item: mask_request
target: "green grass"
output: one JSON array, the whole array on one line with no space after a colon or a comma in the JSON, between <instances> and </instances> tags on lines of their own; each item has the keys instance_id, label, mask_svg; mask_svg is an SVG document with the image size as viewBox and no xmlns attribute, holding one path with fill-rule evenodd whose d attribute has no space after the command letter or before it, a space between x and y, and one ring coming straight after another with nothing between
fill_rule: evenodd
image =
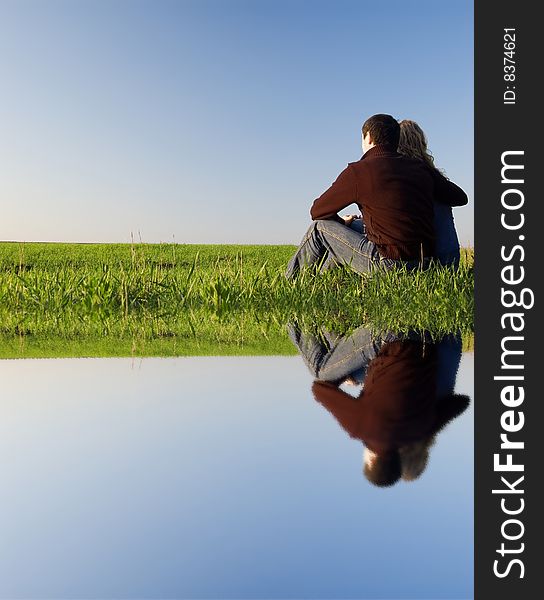
<instances>
[{"instance_id":1,"label":"green grass","mask_svg":"<svg viewBox=\"0 0 544 600\"><path fill-rule=\"evenodd\" d=\"M145 265L149 266L154 265L166 269L170 268L183 269L190 268L198 255L199 267L206 269L230 262L235 256L242 254L249 268L260 267L265 261L273 268L285 267L296 246L282 245L218 245L176 244L97 244L0 242L0 270L5 271L20 266L25 270L56 270L62 267L85 268L95 268L103 265L118 266L122 265L126 268L140 268Z\"/></svg>"},{"instance_id":2,"label":"green grass","mask_svg":"<svg viewBox=\"0 0 544 600\"><path fill-rule=\"evenodd\" d=\"M175 245L0 243L0 356L13 355L17 348L35 349L36 355L47 355L45 339L51 341L51 351L70 347L72 356L78 345L97 355L111 355L114 345L125 355L134 347L145 348L144 353L264 353L267 347L281 354L288 348L283 326L290 320L325 323L336 329L344 330L365 324L379 331L427 330L438 336L451 331L460 331L467 335L473 331L473 251L464 252L461 268L457 271L436 267L424 272L388 271L362 277L344 268L317 277L307 270L293 283L284 278L285 267L295 246L221 246Z\"/></svg>"}]
</instances>

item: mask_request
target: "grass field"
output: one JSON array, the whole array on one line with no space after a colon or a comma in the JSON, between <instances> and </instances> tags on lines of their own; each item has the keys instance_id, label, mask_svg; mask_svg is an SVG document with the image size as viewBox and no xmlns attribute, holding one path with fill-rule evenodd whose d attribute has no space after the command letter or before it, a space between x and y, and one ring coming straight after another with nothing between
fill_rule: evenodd
<instances>
[{"instance_id":1,"label":"grass field","mask_svg":"<svg viewBox=\"0 0 544 600\"><path fill-rule=\"evenodd\" d=\"M336 330L344 330L365 324L379 331L429 330L436 335L458 330L469 336L473 328L473 251L464 251L460 269L456 271L436 267L424 272L381 271L369 276L359 276L344 268L316 277L306 272L293 283L284 278L285 267L295 246L223 246L123 244L80 244L0 243L0 356L12 355L16 348L36 349L37 355L48 355L44 349L49 339L51 348L73 348L84 343L96 355L110 355L115 344L128 350L144 340L149 351L174 352L213 353L223 346L226 353L264 353L267 346L279 354L289 346L283 327L290 320L326 323Z\"/></svg>"}]
</instances>

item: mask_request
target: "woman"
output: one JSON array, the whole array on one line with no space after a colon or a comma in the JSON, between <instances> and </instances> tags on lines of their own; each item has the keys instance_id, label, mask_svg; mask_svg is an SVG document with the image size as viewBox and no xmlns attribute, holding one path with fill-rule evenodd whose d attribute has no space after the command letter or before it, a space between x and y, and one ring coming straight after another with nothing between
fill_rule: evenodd
<instances>
[{"instance_id":1,"label":"woman","mask_svg":"<svg viewBox=\"0 0 544 600\"><path fill-rule=\"evenodd\" d=\"M460 252L459 243L455 227L452 208L437 201L434 205L434 218L436 242L435 256L442 265L458 267L460 259ZM400 123L400 138L398 152L406 156L422 160L432 169L439 172L434 163L434 159L427 147L427 140L423 131L415 121L403 119Z\"/></svg>"}]
</instances>

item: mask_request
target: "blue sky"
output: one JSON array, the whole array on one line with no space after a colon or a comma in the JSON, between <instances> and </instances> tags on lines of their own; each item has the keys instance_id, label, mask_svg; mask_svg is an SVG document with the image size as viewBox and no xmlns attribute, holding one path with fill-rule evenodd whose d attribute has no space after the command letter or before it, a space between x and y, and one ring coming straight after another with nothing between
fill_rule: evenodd
<instances>
[{"instance_id":1,"label":"blue sky","mask_svg":"<svg viewBox=\"0 0 544 600\"><path fill-rule=\"evenodd\" d=\"M360 157L360 126L371 113L384 112L418 121L427 134L438 165L473 197L473 29L472 2L387 1L179 1L165 0L49 1L0 0L0 117L1 205L0 240L125 242L133 236L146 242L215 243L298 243L309 222L308 208L348 163ZM472 206L454 211L462 244L474 242Z\"/></svg>"}]
</instances>

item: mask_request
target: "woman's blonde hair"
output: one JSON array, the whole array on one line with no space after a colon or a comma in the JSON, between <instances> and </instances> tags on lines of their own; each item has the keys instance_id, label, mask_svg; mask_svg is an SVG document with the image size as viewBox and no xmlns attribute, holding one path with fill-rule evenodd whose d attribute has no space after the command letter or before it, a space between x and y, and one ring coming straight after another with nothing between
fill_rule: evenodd
<instances>
[{"instance_id":1,"label":"woman's blonde hair","mask_svg":"<svg viewBox=\"0 0 544 600\"><path fill-rule=\"evenodd\" d=\"M415 121L409 120L403 120L399 122L400 128L400 138L398 148L398 152L408 157L422 160L428 164L431 168L436 168L434 162L434 158L427 147L427 139L422 129Z\"/></svg>"}]
</instances>

